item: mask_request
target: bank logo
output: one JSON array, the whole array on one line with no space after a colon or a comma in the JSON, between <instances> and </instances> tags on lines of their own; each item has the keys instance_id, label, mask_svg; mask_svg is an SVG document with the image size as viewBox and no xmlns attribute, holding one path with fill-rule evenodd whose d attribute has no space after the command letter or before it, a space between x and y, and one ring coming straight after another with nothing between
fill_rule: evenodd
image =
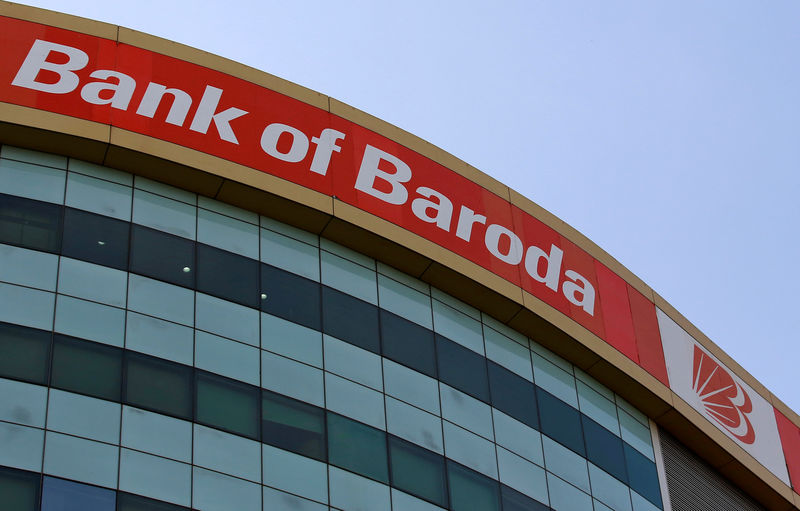
<instances>
[{"instance_id":1,"label":"bank logo","mask_svg":"<svg viewBox=\"0 0 800 511\"><path fill-rule=\"evenodd\" d=\"M735 381L729 372L696 345L694 345L693 388L702 403L706 414L744 444L753 444L755 440L755 432L748 416L753 410L753 405L749 396L743 387Z\"/></svg>"}]
</instances>

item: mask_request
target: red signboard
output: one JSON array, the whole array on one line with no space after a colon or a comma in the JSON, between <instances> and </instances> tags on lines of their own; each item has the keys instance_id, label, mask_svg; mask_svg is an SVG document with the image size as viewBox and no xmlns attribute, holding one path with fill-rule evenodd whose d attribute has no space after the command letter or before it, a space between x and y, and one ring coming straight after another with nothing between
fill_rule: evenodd
<instances>
[{"instance_id":1,"label":"red signboard","mask_svg":"<svg viewBox=\"0 0 800 511\"><path fill-rule=\"evenodd\" d=\"M426 157L368 129L326 111L230 75L136 47L80 33L9 18L0 18L0 41L2 64L0 71L0 101L26 106L110 125L174 143L235 162L329 195L402 227L460 255L531 293L611 344L636 363L647 360L643 367L667 384L660 343L653 342L654 307L639 294L632 303L630 285L575 244L507 200Z\"/></svg>"}]
</instances>

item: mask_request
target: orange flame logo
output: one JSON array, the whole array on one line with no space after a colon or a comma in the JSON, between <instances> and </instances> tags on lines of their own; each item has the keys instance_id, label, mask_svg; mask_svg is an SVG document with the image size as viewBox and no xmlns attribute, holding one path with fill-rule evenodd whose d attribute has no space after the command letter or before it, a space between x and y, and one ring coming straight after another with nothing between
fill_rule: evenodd
<instances>
[{"instance_id":1,"label":"orange flame logo","mask_svg":"<svg viewBox=\"0 0 800 511\"><path fill-rule=\"evenodd\" d=\"M749 396L741 385L736 382L728 371L695 345L694 354L693 387L704 407L706 414L728 431L736 438L744 444L753 444L755 440L755 432L747 416L753 409L752 403Z\"/></svg>"}]
</instances>

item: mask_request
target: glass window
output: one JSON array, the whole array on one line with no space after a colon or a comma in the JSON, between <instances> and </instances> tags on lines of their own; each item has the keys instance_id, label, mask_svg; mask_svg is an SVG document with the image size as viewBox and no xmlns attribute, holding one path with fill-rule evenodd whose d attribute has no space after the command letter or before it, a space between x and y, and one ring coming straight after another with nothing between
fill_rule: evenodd
<instances>
[{"instance_id":1,"label":"glass window","mask_svg":"<svg viewBox=\"0 0 800 511\"><path fill-rule=\"evenodd\" d=\"M0 378L0 421L7 421L37 427L44 428L48 394L47 387ZM0 349L0 357L3 357L2 349Z\"/></svg>"},{"instance_id":2,"label":"glass window","mask_svg":"<svg viewBox=\"0 0 800 511\"><path fill-rule=\"evenodd\" d=\"M498 448L497 453L500 481L530 497L539 501L546 502L548 501L546 474L544 469L530 462L503 448Z\"/></svg>"},{"instance_id":3,"label":"glass window","mask_svg":"<svg viewBox=\"0 0 800 511\"><path fill-rule=\"evenodd\" d=\"M445 337L437 335L436 340L437 355L439 379L444 382L484 402L489 402L489 390L486 363L486 359L471 350L453 342Z\"/></svg>"},{"instance_id":4,"label":"glass window","mask_svg":"<svg viewBox=\"0 0 800 511\"><path fill-rule=\"evenodd\" d=\"M51 389L48 404L47 429L110 443L117 443L120 435L120 404L55 389Z\"/></svg>"},{"instance_id":5,"label":"glass window","mask_svg":"<svg viewBox=\"0 0 800 511\"><path fill-rule=\"evenodd\" d=\"M55 291L56 287L58 266L58 256L42 252L4 244L0 244L0 281L25 286L51 291Z\"/></svg>"},{"instance_id":6,"label":"glass window","mask_svg":"<svg viewBox=\"0 0 800 511\"><path fill-rule=\"evenodd\" d=\"M259 405L260 397L258 389L249 385L197 370L196 405L196 421L204 424L255 439L259 437Z\"/></svg>"},{"instance_id":7,"label":"glass window","mask_svg":"<svg viewBox=\"0 0 800 511\"><path fill-rule=\"evenodd\" d=\"M551 508L561 511L593 511L592 497L552 474L548 473L547 476Z\"/></svg>"},{"instance_id":8,"label":"glass window","mask_svg":"<svg viewBox=\"0 0 800 511\"><path fill-rule=\"evenodd\" d=\"M323 371L314 367L277 355L261 350L261 386L285 395L323 407L325 402L325 393Z\"/></svg>"},{"instance_id":9,"label":"glass window","mask_svg":"<svg viewBox=\"0 0 800 511\"><path fill-rule=\"evenodd\" d=\"M278 317L270 314L261 313L261 348L317 367L322 368L322 334L318 331Z\"/></svg>"},{"instance_id":10,"label":"glass window","mask_svg":"<svg viewBox=\"0 0 800 511\"><path fill-rule=\"evenodd\" d=\"M503 511L550 511L549 507L505 485L501 485L501 495Z\"/></svg>"},{"instance_id":11,"label":"glass window","mask_svg":"<svg viewBox=\"0 0 800 511\"><path fill-rule=\"evenodd\" d=\"M126 303L128 276L126 272L71 258L61 257L58 281L58 293L73 296L118 307L125 307Z\"/></svg>"},{"instance_id":12,"label":"glass window","mask_svg":"<svg viewBox=\"0 0 800 511\"><path fill-rule=\"evenodd\" d=\"M542 435L542 441L545 463L547 470L562 479L577 487L589 492L590 488L587 465L586 459L551 439L547 435Z\"/></svg>"},{"instance_id":13,"label":"glass window","mask_svg":"<svg viewBox=\"0 0 800 511\"><path fill-rule=\"evenodd\" d=\"M498 468L495 444L485 438L443 420L443 430L446 456L470 468L495 479L498 478Z\"/></svg>"},{"instance_id":14,"label":"glass window","mask_svg":"<svg viewBox=\"0 0 800 511\"><path fill-rule=\"evenodd\" d=\"M192 423L182 420L128 406L123 406L121 445L131 448L190 463L192 452Z\"/></svg>"},{"instance_id":15,"label":"glass window","mask_svg":"<svg viewBox=\"0 0 800 511\"><path fill-rule=\"evenodd\" d=\"M393 277L389 277L379 273L378 278L379 303L381 308L392 312L397 315L408 319L428 329L433 328L430 296L424 291L419 290L397 281L395 278L407 281L411 278L384 265L380 265L380 270L388 273Z\"/></svg>"},{"instance_id":16,"label":"glass window","mask_svg":"<svg viewBox=\"0 0 800 511\"><path fill-rule=\"evenodd\" d=\"M629 444L650 459L655 460L652 443L651 433L648 427L639 422L622 409L618 407L619 422L620 422L622 437L625 442Z\"/></svg>"},{"instance_id":17,"label":"glass window","mask_svg":"<svg viewBox=\"0 0 800 511\"><path fill-rule=\"evenodd\" d=\"M636 492L657 506L662 507L661 494L656 465L651 461L629 445L624 443L624 451L630 482L630 487Z\"/></svg>"},{"instance_id":18,"label":"glass window","mask_svg":"<svg viewBox=\"0 0 800 511\"><path fill-rule=\"evenodd\" d=\"M491 328L485 327L484 334L487 358L512 371L527 380L533 381L531 357L526 338L516 335L514 340L502 334ZM495 323L488 315L485 320L494 323ZM503 327L507 331L503 324L497 324L496 327ZM519 344L523 342L526 344Z\"/></svg>"},{"instance_id":19,"label":"glass window","mask_svg":"<svg viewBox=\"0 0 800 511\"><path fill-rule=\"evenodd\" d=\"M429 376L436 377L436 364L434 338L433 331L384 310L380 310L381 339L383 355L388 358Z\"/></svg>"},{"instance_id":20,"label":"glass window","mask_svg":"<svg viewBox=\"0 0 800 511\"><path fill-rule=\"evenodd\" d=\"M115 218L128 222L131 216L132 187L72 172L67 175L67 181L65 205Z\"/></svg>"},{"instance_id":21,"label":"glass window","mask_svg":"<svg viewBox=\"0 0 800 511\"><path fill-rule=\"evenodd\" d=\"M112 347L56 334L54 339L51 386L61 389L119 402L122 374L122 350Z\"/></svg>"},{"instance_id":22,"label":"glass window","mask_svg":"<svg viewBox=\"0 0 800 511\"><path fill-rule=\"evenodd\" d=\"M261 481L262 456L262 448L259 442L236 435L195 424L193 428L193 453L192 464L252 481Z\"/></svg>"},{"instance_id":23,"label":"glass window","mask_svg":"<svg viewBox=\"0 0 800 511\"><path fill-rule=\"evenodd\" d=\"M388 467L386 437L386 433L342 416L328 412L327 416L328 430L328 455L329 463L364 476L383 482L388 484Z\"/></svg>"},{"instance_id":24,"label":"glass window","mask_svg":"<svg viewBox=\"0 0 800 511\"><path fill-rule=\"evenodd\" d=\"M217 297L251 307L259 306L258 279L259 263L253 259L249 259L236 254L202 244L197 244L197 290Z\"/></svg>"},{"instance_id":25,"label":"glass window","mask_svg":"<svg viewBox=\"0 0 800 511\"><path fill-rule=\"evenodd\" d=\"M198 214L197 238L200 242L218 247L231 252L253 259L259 259L259 245L258 226L220 214L200 208ZM201 202L206 198L201 197ZM254 215L257 224L257 217Z\"/></svg>"},{"instance_id":26,"label":"glass window","mask_svg":"<svg viewBox=\"0 0 800 511\"><path fill-rule=\"evenodd\" d=\"M192 478L190 465L167 459L123 448L120 453L119 488L126 491L142 494L176 504L189 505L191 497L191 486Z\"/></svg>"},{"instance_id":27,"label":"glass window","mask_svg":"<svg viewBox=\"0 0 800 511\"><path fill-rule=\"evenodd\" d=\"M585 436L586 454L588 460L623 482L628 482L623 451L622 440L594 421L585 416L582 416L583 431Z\"/></svg>"},{"instance_id":28,"label":"glass window","mask_svg":"<svg viewBox=\"0 0 800 511\"><path fill-rule=\"evenodd\" d=\"M22 380L43 385L47 384L48 380L51 343L51 332L0 322L0 376L9 378Z\"/></svg>"},{"instance_id":29,"label":"glass window","mask_svg":"<svg viewBox=\"0 0 800 511\"><path fill-rule=\"evenodd\" d=\"M341 510L378 511L391 511L392 505L390 498L391 491L388 485L360 476L348 471L339 469L333 466L328 466L331 509Z\"/></svg>"},{"instance_id":30,"label":"glass window","mask_svg":"<svg viewBox=\"0 0 800 511\"><path fill-rule=\"evenodd\" d=\"M393 436L389 436L389 443L392 485L399 489L427 500L443 507L447 507L447 489L445 471L444 458L427 450Z\"/></svg>"},{"instance_id":31,"label":"glass window","mask_svg":"<svg viewBox=\"0 0 800 511\"><path fill-rule=\"evenodd\" d=\"M320 280L319 249L315 246L263 228L260 232L261 260L271 265L279 267L318 282Z\"/></svg>"},{"instance_id":32,"label":"glass window","mask_svg":"<svg viewBox=\"0 0 800 511\"><path fill-rule=\"evenodd\" d=\"M42 454L44 446L44 431L41 429L4 422L0 422L0 465L38 472L42 467Z\"/></svg>"},{"instance_id":33,"label":"glass window","mask_svg":"<svg viewBox=\"0 0 800 511\"><path fill-rule=\"evenodd\" d=\"M64 233L62 249L62 254L73 258L123 270L127 270L128 265L129 239L130 224L123 221L67 207L64 213Z\"/></svg>"},{"instance_id":34,"label":"glass window","mask_svg":"<svg viewBox=\"0 0 800 511\"><path fill-rule=\"evenodd\" d=\"M129 286L128 309L191 326L194 324L195 308L195 292L187 289L148 278L133 274L129 274ZM141 343L150 346L156 343L146 341ZM165 335L159 335L158 339L163 339Z\"/></svg>"},{"instance_id":35,"label":"glass window","mask_svg":"<svg viewBox=\"0 0 800 511\"><path fill-rule=\"evenodd\" d=\"M322 461L326 461L325 414L323 409L275 393L264 390L262 394L262 442L309 457Z\"/></svg>"},{"instance_id":36,"label":"glass window","mask_svg":"<svg viewBox=\"0 0 800 511\"><path fill-rule=\"evenodd\" d=\"M327 334L362 348L380 354L380 347L378 307L323 285L322 291L323 309L323 331Z\"/></svg>"},{"instance_id":37,"label":"glass window","mask_svg":"<svg viewBox=\"0 0 800 511\"><path fill-rule=\"evenodd\" d=\"M387 359L383 359L384 377L384 385L386 394L394 396L436 415L440 415L440 404L438 387L439 383L434 379L395 363Z\"/></svg>"},{"instance_id":38,"label":"glass window","mask_svg":"<svg viewBox=\"0 0 800 511\"><path fill-rule=\"evenodd\" d=\"M380 392L374 390L327 372L324 374L326 405L328 409L371 425L377 428L385 429L384 395Z\"/></svg>"},{"instance_id":39,"label":"glass window","mask_svg":"<svg viewBox=\"0 0 800 511\"><path fill-rule=\"evenodd\" d=\"M192 365L194 345L194 332L192 328L129 311L127 317L126 348L183 364ZM132 288L135 281L131 280Z\"/></svg>"},{"instance_id":40,"label":"glass window","mask_svg":"<svg viewBox=\"0 0 800 511\"><path fill-rule=\"evenodd\" d=\"M188 511L188 509L183 507L151 499L137 495L121 492L117 492L117 511Z\"/></svg>"},{"instance_id":41,"label":"glass window","mask_svg":"<svg viewBox=\"0 0 800 511\"><path fill-rule=\"evenodd\" d=\"M55 301L55 297L53 293L0 282L0 322L5 321L30 327L51 330L53 323L53 316Z\"/></svg>"},{"instance_id":42,"label":"glass window","mask_svg":"<svg viewBox=\"0 0 800 511\"><path fill-rule=\"evenodd\" d=\"M548 354L552 359L545 358L538 353L532 353L532 357L534 370L534 380L537 386L543 389L574 407L578 409L578 404L575 378L571 373L564 370L563 365L555 363L551 360L556 360L560 363L564 361L555 357L555 355ZM535 345L535 343L531 343L532 349L536 346L538 352L544 352L544 349Z\"/></svg>"},{"instance_id":43,"label":"glass window","mask_svg":"<svg viewBox=\"0 0 800 511\"><path fill-rule=\"evenodd\" d=\"M131 405L186 419L192 419L192 368L164 360L131 352L126 352L125 359L126 376L125 381L125 402Z\"/></svg>"},{"instance_id":44,"label":"glass window","mask_svg":"<svg viewBox=\"0 0 800 511\"><path fill-rule=\"evenodd\" d=\"M195 333L195 367L258 386L260 382L259 371L259 349L242 343L200 331Z\"/></svg>"},{"instance_id":45,"label":"glass window","mask_svg":"<svg viewBox=\"0 0 800 511\"><path fill-rule=\"evenodd\" d=\"M133 225L131 238L130 271L136 273L181 286L190 288L194 287L194 276L196 272L194 248L194 243L186 239L137 225Z\"/></svg>"},{"instance_id":46,"label":"glass window","mask_svg":"<svg viewBox=\"0 0 800 511\"><path fill-rule=\"evenodd\" d=\"M61 245L61 232L63 209L56 205L12 196L0 193L0 242L47 252L59 252Z\"/></svg>"},{"instance_id":47,"label":"glass window","mask_svg":"<svg viewBox=\"0 0 800 511\"><path fill-rule=\"evenodd\" d=\"M584 440L581 425L581 414L575 409L537 386L537 398L540 414L541 432L583 456L585 456Z\"/></svg>"},{"instance_id":48,"label":"glass window","mask_svg":"<svg viewBox=\"0 0 800 511\"><path fill-rule=\"evenodd\" d=\"M268 313L316 330L321 330L320 293L320 287L318 283L272 266L261 264L261 310Z\"/></svg>"},{"instance_id":49,"label":"glass window","mask_svg":"<svg viewBox=\"0 0 800 511\"><path fill-rule=\"evenodd\" d=\"M484 346L482 330L482 326L480 322L457 310L434 299L432 303L434 330L438 333L466 347L479 354L484 355Z\"/></svg>"},{"instance_id":50,"label":"glass window","mask_svg":"<svg viewBox=\"0 0 800 511\"><path fill-rule=\"evenodd\" d=\"M0 189L11 194L55 203L62 204L64 199L66 172L40 165L34 165L6 159L0 159Z\"/></svg>"},{"instance_id":51,"label":"glass window","mask_svg":"<svg viewBox=\"0 0 800 511\"><path fill-rule=\"evenodd\" d=\"M278 448L262 444L263 477L265 504L264 510L321 511L328 511L328 507L316 504L320 507L312 507L309 501L297 497L291 498L286 493L278 492L280 496L265 486L269 486L321 502L328 502L328 465L322 462ZM275 502L282 496L283 503Z\"/></svg>"},{"instance_id":52,"label":"glass window","mask_svg":"<svg viewBox=\"0 0 800 511\"><path fill-rule=\"evenodd\" d=\"M597 392L590 386L577 379L577 386L579 402L581 412L606 428L613 433L619 436L620 428L617 413L617 408L614 402L609 400L604 396Z\"/></svg>"},{"instance_id":53,"label":"glass window","mask_svg":"<svg viewBox=\"0 0 800 511\"><path fill-rule=\"evenodd\" d=\"M201 293L196 294L196 319L195 324L196 328L229 338L238 340L257 347L259 346L259 311Z\"/></svg>"},{"instance_id":54,"label":"glass window","mask_svg":"<svg viewBox=\"0 0 800 511\"><path fill-rule=\"evenodd\" d=\"M380 391L383 387L381 361L381 357L375 354L324 334L324 365L326 371L339 375L356 382Z\"/></svg>"},{"instance_id":55,"label":"glass window","mask_svg":"<svg viewBox=\"0 0 800 511\"><path fill-rule=\"evenodd\" d=\"M489 405L443 383L439 383L439 394L441 403L442 417L488 439L493 439L492 409Z\"/></svg>"},{"instance_id":56,"label":"glass window","mask_svg":"<svg viewBox=\"0 0 800 511\"><path fill-rule=\"evenodd\" d=\"M2 495L3 504L5 511L37 511L39 502L39 494L40 474L0 467L0 495Z\"/></svg>"},{"instance_id":57,"label":"glass window","mask_svg":"<svg viewBox=\"0 0 800 511\"><path fill-rule=\"evenodd\" d=\"M196 239L196 207L188 204L137 189L134 191L133 208L133 222L185 238L192 240Z\"/></svg>"},{"instance_id":58,"label":"glass window","mask_svg":"<svg viewBox=\"0 0 800 511\"><path fill-rule=\"evenodd\" d=\"M452 461L448 460L447 467L451 508L455 511L473 511L477 509L484 511L500 511L500 501L499 486L497 482Z\"/></svg>"},{"instance_id":59,"label":"glass window","mask_svg":"<svg viewBox=\"0 0 800 511\"><path fill-rule=\"evenodd\" d=\"M393 434L424 447L428 450L443 454L442 422L440 418L410 405L387 396L386 401L386 414L387 430Z\"/></svg>"},{"instance_id":60,"label":"glass window","mask_svg":"<svg viewBox=\"0 0 800 511\"><path fill-rule=\"evenodd\" d=\"M133 181L133 177L131 174L88 162L70 158L68 162L68 168L70 172L98 178L127 186L131 188Z\"/></svg>"},{"instance_id":61,"label":"glass window","mask_svg":"<svg viewBox=\"0 0 800 511\"><path fill-rule=\"evenodd\" d=\"M193 496L192 500L193 508L206 511L262 511L261 494L261 485L197 467L193 467Z\"/></svg>"},{"instance_id":62,"label":"glass window","mask_svg":"<svg viewBox=\"0 0 800 511\"><path fill-rule=\"evenodd\" d=\"M111 490L46 476L43 481L42 502L41 511L115 511L116 492Z\"/></svg>"},{"instance_id":63,"label":"glass window","mask_svg":"<svg viewBox=\"0 0 800 511\"><path fill-rule=\"evenodd\" d=\"M513 452L541 466L544 466L544 462L540 432L535 430L511 417L495 409L492 410L496 442Z\"/></svg>"},{"instance_id":64,"label":"glass window","mask_svg":"<svg viewBox=\"0 0 800 511\"><path fill-rule=\"evenodd\" d=\"M499 410L535 429L539 428L536 403L535 388L532 383L489 360L488 365L492 405Z\"/></svg>"},{"instance_id":65,"label":"glass window","mask_svg":"<svg viewBox=\"0 0 800 511\"><path fill-rule=\"evenodd\" d=\"M376 273L374 269L369 269L324 250L320 252L321 264L321 280L323 284L349 294L372 304L377 304L377 296Z\"/></svg>"},{"instance_id":66,"label":"glass window","mask_svg":"<svg viewBox=\"0 0 800 511\"><path fill-rule=\"evenodd\" d=\"M119 447L117 446L48 431L46 435L46 446L44 458L44 472L51 475L111 488L116 488L118 479L119 453Z\"/></svg>"},{"instance_id":67,"label":"glass window","mask_svg":"<svg viewBox=\"0 0 800 511\"><path fill-rule=\"evenodd\" d=\"M57 295L55 326L55 331L64 334L118 347L124 347L125 310L63 295Z\"/></svg>"}]
</instances>

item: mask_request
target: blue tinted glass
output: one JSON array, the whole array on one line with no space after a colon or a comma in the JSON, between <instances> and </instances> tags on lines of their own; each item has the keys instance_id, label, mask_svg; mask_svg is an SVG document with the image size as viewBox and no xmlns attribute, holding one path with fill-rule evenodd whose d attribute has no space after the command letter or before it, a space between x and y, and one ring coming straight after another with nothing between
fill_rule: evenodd
<instances>
[{"instance_id":1,"label":"blue tinted glass","mask_svg":"<svg viewBox=\"0 0 800 511\"><path fill-rule=\"evenodd\" d=\"M187 509L183 507L127 493L119 492L117 496L118 504L117 511L183 511Z\"/></svg>"},{"instance_id":2,"label":"blue tinted glass","mask_svg":"<svg viewBox=\"0 0 800 511\"><path fill-rule=\"evenodd\" d=\"M380 345L378 313L378 308L371 304L323 285L322 297L323 301L323 331L327 334L374 353L380 353Z\"/></svg>"},{"instance_id":3,"label":"blue tinted glass","mask_svg":"<svg viewBox=\"0 0 800 511\"><path fill-rule=\"evenodd\" d=\"M583 436L581 425L581 414L575 409L537 386L537 395L540 417L541 431L546 435L583 456L585 456Z\"/></svg>"},{"instance_id":4,"label":"blue tinted glass","mask_svg":"<svg viewBox=\"0 0 800 511\"><path fill-rule=\"evenodd\" d=\"M46 384L49 370L50 349L51 333L44 331L21 326L4 323L0 323L0 376L27 381L40 384Z\"/></svg>"},{"instance_id":5,"label":"blue tinted glass","mask_svg":"<svg viewBox=\"0 0 800 511\"><path fill-rule=\"evenodd\" d=\"M104 216L66 207L64 219L64 235L62 249L62 254L73 258L123 270L127 270L128 265L129 237L130 224L126 222Z\"/></svg>"},{"instance_id":6,"label":"blue tinted glass","mask_svg":"<svg viewBox=\"0 0 800 511\"><path fill-rule=\"evenodd\" d=\"M535 391L534 385L527 380L489 360L488 364L492 406L535 429L539 429Z\"/></svg>"},{"instance_id":7,"label":"blue tinted glass","mask_svg":"<svg viewBox=\"0 0 800 511\"><path fill-rule=\"evenodd\" d=\"M489 390L486 363L486 359L471 350L453 342L442 336L436 335L436 342L439 379L447 384L484 402L489 402Z\"/></svg>"},{"instance_id":8,"label":"blue tinted glass","mask_svg":"<svg viewBox=\"0 0 800 511\"><path fill-rule=\"evenodd\" d=\"M436 365L434 339L432 331L382 309L380 315L382 348L384 356L394 361L407 366L431 377L436 377Z\"/></svg>"},{"instance_id":9,"label":"blue tinted glass","mask_svg":"<svg viewBox=\"0 0 800 511\"><path fill-rule=\"evenodd\" d=\"M197 290L217 297L251 307L257 307L259 303L258 278L259 266L257 261L226 251L201 244L197 244Z\"/></svg>"},{"instance_id":10,"label":"blue tinted glass","mask_svg":"<svg viewBox=\"0 0 800 511\"><path fill-rule=\"evenodd\" d=\"M316 330L321 330L320 293L320 284L305 278L263 263L260 267L261 278L260 305L262 311Z\"/></svg>"},{"instance_id":11,"label":"blue tinted glass","mask_svg":"<svg viewBox=\"0 0 800 511\"><path fill-rule=\"evenodd\" d=\"M499 511L501 506L498 482L452 461L448 460L447 465L451 508L455 511Z\"/></svg>"},{"instance_id":12,"label":"blue tinted glass","mask_svg":"<svg viewBox=\"0 0 800 511\"><path fill-rule=\"evenodd\" d=\"M0 194L0 242L48 252L58 252L60 248L63 209L56 205L28 199Z\"/></svg>"},{"instance_id":13,"label":"blue tinted glass","mask_svg":"<svg viewBox=\"0 0 800 511\"><path fill-rule=\"evenodd\" d=\"M0 467L0 504L4 511L34 511L38 508L40 475L36 473Z\"/></svg>"},{"instance_id":14,"label":"blue tinted glass","mask_svg":"<svg viewBox=\"0 0 800 511\"><path fill-rule=\"evenodd\" d=\"M583 427L584 431L586 448L586 457L593 463L618 479L627 483L628 480L626 470L621 439L613 434L597 423L585 416L582 416Z\"/></svg>"},{"instance_id":15,"label":"blue tinted glass","mask_svg":"<svg viewBox=\"0 0 800 511\"><path fill-rule=\"evenodd\" d=\"M629 444L624 444L624 452L630 481L629 484L632 489L658 507L662 507L662 502L660 488L656 466L653 462L633 448Z\"/></svg>"},{"instance_id":16,"label":"blue tinted glass","mask_svg":"<svg viewBox=\"0 0 800 511\"><path fill-rule=\"evenodd\" d=\"M501 485L501 492L503 511L550 511L549 507L505 485Z\"/></svg>"},{"instance_id":17,"label":"blue tinted glass","mask_svg":"<svg viewBox=\"0 0 800 511\"><path fill-rule=\"evenodd\" d=\"M115 511L116 491L50 477L44 477L41 511Z\"/></svg>"}]
</instances>

